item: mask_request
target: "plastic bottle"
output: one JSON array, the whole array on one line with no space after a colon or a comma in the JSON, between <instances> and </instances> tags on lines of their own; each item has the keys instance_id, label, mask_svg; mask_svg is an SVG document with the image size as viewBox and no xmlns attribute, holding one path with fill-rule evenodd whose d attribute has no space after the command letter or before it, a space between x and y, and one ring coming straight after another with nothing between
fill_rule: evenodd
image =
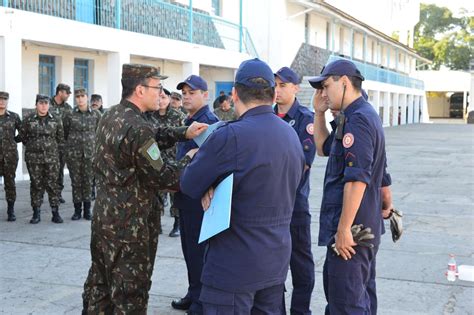
<instances>
[{"instance_id":1,"label":"plastic bottle","mask_svg":"<svg viewBox=\"0 0 474 315\"><path fill-rule=\"evenodd\" d=\"M448 281L455 281L456 279L457 271L457 267L455 259L454 254L450 254L450 258L448 263L447 278Z\"/></svg>"}]
</instances>

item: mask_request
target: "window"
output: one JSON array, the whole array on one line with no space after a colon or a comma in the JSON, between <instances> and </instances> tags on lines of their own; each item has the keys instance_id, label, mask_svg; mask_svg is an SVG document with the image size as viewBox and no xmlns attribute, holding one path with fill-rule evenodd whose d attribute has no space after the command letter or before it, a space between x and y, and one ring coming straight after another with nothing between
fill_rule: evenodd
<instances>
[{"instance_id":1,"label":"window","mask_svg":"<svg viewBox=\"0 0 474 315\"><path fill-rule=\"evenodd\" d=\"M85 88L88 93L89 93L88 85L89 81L89 60L83 59L75 59L74 64L74 89L83 88Z\"/></svg>"},{"instance_id":2,"label":"window","mask_svg":"<svg viewBox=\"0 0 474 315\"><path fill-rule=\"evenodd\" d=\"M40 94L51 96L55 96L55 56L41 55L39 57L39 72L38 70L39 78L39 85L38 90Z\"/></svg>"}]
</instances>

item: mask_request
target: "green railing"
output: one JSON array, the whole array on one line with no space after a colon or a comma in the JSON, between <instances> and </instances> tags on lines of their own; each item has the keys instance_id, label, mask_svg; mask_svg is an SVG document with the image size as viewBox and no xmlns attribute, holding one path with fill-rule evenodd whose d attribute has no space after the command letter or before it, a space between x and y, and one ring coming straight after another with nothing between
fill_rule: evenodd
<instances>
[{"instance_id":1,"label":"green railing","mask_svg":"<svg viewBox=\"0 0 474 315\"><path fill-rule=\"evenodd\" d=\"M380 82L402 86L422 90L424 90L424 81L409 77L409 76L392 71L391 70L383 69L374 65L361 62L353 60L351 60L357 67L362 73L366 80L370 80ZM328 60L328 63L338 59L349 59L334 55L331 55Z\"/></svg>"},{"instance_id":2,"label":"green railing","mask_svg":"<svg viewBox=\"0 0 474 315\"><path fill-rule=\"evenodd\" d=\"M195 9L191 10L188 6L173 4L159 0L0 0L0 5L7 7L83 22L103 26L150 35L194 43L207 46L246 53L254 57L258 56L249 33L247 29L239 25L220 18L208 15Z\"/></svg>"}]
</instances>

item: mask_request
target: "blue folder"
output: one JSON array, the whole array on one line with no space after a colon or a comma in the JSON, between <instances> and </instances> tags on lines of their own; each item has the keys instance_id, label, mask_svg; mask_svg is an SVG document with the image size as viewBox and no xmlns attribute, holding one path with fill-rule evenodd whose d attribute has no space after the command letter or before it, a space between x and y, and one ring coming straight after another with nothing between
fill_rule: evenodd
<instances>
[{"instance_id":1,"label":"blue folder","mask_svg":"<svg viewBox=\"0 0 474 315\"><path fill-rule=\"evenodd\" d=\"M231 174L223 180L216 188L209 208L204 213L200 234L198 244L221 232L229 228L230 226L231 206L233 183L234 174Z\"/></svg>"},{"instance_id":2,"label":"blue folder","mask_svg":"<svg viewBox=\"0 0 474 315\"><path fill-rule=\"evenodd\" d=\"M198 136L193 139L194 141L200 148L202 145L205 141L210 135L213 131L225 123L226 122L220 121L208 126L207 130Z\"/></svg>"}]
</instances>

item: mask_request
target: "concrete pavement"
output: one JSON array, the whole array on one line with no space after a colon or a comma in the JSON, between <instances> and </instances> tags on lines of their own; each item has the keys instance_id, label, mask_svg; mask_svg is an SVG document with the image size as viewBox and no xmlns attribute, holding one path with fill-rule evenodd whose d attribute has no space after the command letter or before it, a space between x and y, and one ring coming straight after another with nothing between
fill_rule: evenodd
<instances>
[{"instance_id":1,"label":"concrete pavement","mask_svg":"<svg viewBox=\"0 0 474 315\"><path fill-rule=\"evenodd\" d=\"M444 275L447 265L449 253L454 253L458 264L474 265L474 231L473 227L474 183L474 125L444 124L407 125L385 129L390 172L393 180L392 188L396 207L404 212L404 235L398 243L392 243L389 233L385 235L378 256L377 279L379 302L379 314L474 314L474 283L457 281L453 283L447 282ZM2 190L0 196L0 314L79 314L81 309L81 298L82 288L90 263L89 245L90 237L90 222L83 220L75 222L70 220L73 210L69 181L64 193L67 203L61 206L60 211L65 220L64 224L53 224L47 203L43 204L42 221L36 225L28 224L31 214L29 194L29 182L18 182L17 221L13 223L6 222L6 204ZM173 225L168 210L163 218L164 234L160 239L149 305L149 314L183 314L170 308L170 301L183 295L187 289L185 264L182 256L179 238L169 238L167 234ZM312 304L314 314L322 314L324 306L321 272L325 254L325 249L317 247L318 219L326 158L317 158L312 168L312 188L311 199L313 246L316 269L316 283ZM287 280L288 298L291 292L291 278Z\"/></svg>"}]
</instances>

